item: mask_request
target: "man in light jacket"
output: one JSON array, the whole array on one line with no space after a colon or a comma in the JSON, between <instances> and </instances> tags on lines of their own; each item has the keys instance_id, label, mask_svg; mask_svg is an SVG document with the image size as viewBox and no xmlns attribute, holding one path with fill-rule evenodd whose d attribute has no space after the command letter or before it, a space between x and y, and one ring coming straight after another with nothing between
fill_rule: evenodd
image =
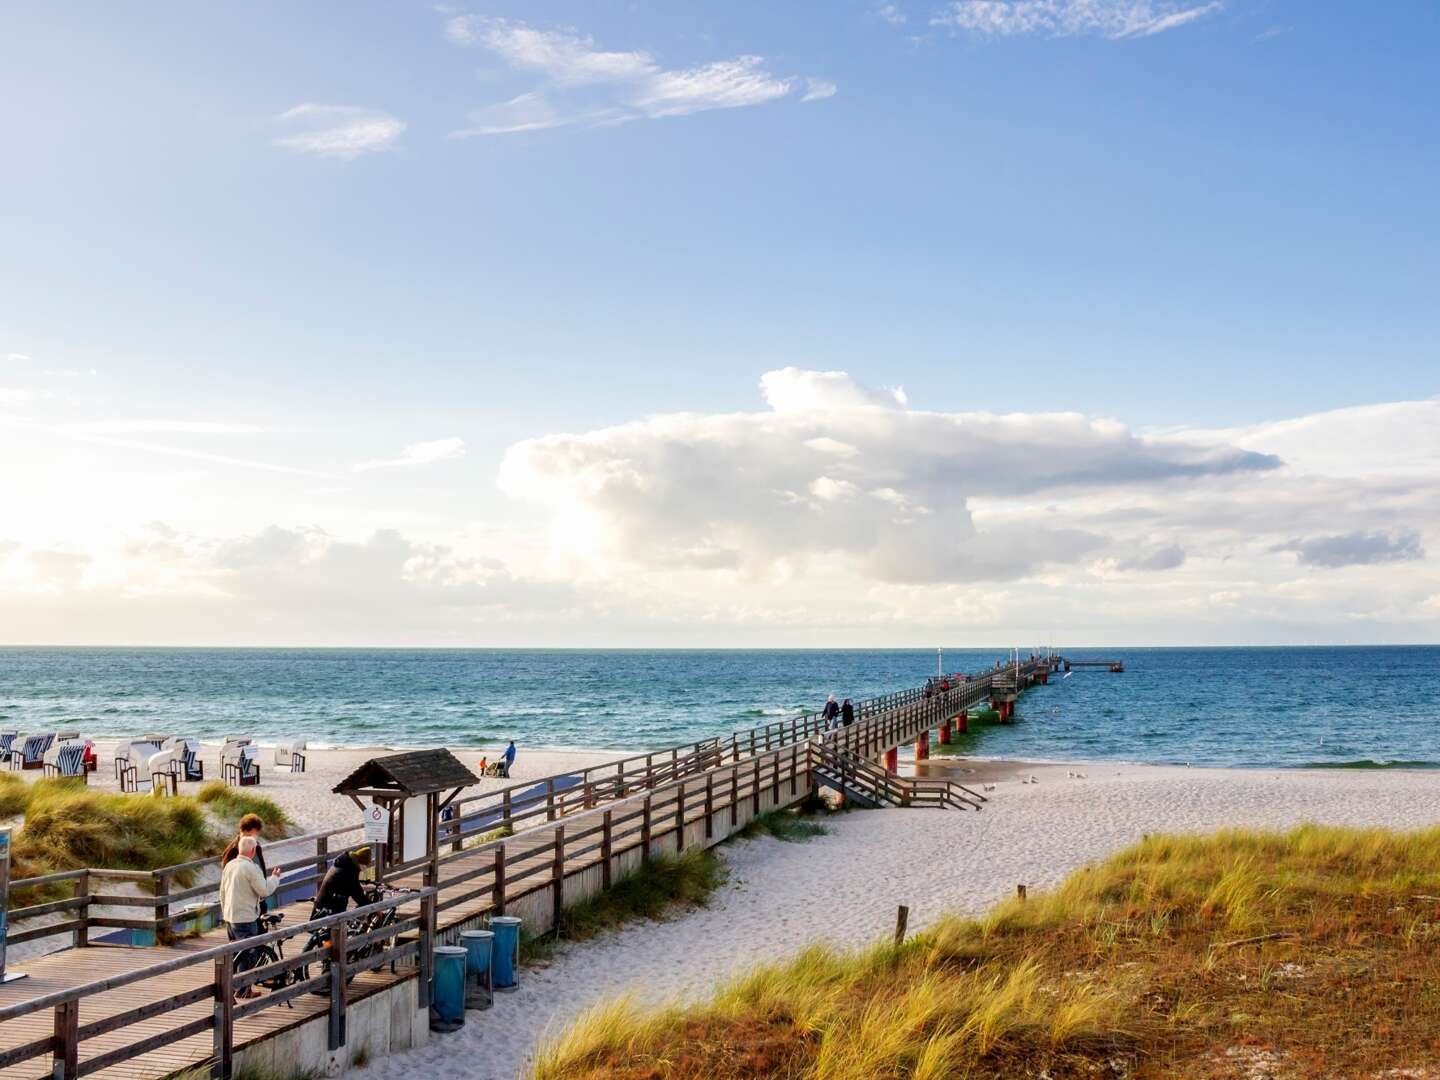
<instances>
[{"instance_id":1,"label":"man in light jacket","mask_svg":"<svg viewBox=\"0 0 1440 1080\"><path fill-rule=\"evenodd\" d=\"M267 877L256 864L257 838L252 835L242 835L239 841L237 857L224 866L220 886L221 910L230 940L235 941L259 935L260 904L276 890L282 873L278 867ZM236 956L235 970L240 971L253 965L249 951ZM256 996L252 989L238 996L245 997Z\"/></svg>"}]
</instances>

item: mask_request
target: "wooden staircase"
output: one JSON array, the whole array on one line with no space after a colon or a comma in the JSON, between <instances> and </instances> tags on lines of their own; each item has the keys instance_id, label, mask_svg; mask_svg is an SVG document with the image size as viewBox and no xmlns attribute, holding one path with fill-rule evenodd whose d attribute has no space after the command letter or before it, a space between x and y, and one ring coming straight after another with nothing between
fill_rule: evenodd
<instances>
[{"instance_id":1,"label":"wooden staircase","mask_svg":"<svg viewBox=\"0 0 1440 1080\"><path fill-rule=\"evenodd\" d=\"M865 759L835 746L823 737L812 740L808 748L812 774L821 785L833 788L857 804L867 808L899 807L910 808L943 808L980 810L987 798L955 782L942 778L914 778L895 775Z\"/></svg>"}]
</instances>

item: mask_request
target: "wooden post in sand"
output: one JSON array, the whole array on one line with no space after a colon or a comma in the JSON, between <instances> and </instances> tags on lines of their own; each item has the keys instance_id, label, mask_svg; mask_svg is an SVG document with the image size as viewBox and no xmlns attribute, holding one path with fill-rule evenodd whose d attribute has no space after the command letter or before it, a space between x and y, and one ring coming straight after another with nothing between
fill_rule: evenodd
<instances>
[{"instance_id":1,"label":"wooden post in sand","mask_svg":"<svg viewBox=\"0 0 1440 1080\"><path fill-rule=\"evenodd\" d=\"M899 946L903 944L906 932L908 921L909 908L905 905L899 905L897 911L897 918L895 934L895 945Z\"/></svg>"}]
</instances>

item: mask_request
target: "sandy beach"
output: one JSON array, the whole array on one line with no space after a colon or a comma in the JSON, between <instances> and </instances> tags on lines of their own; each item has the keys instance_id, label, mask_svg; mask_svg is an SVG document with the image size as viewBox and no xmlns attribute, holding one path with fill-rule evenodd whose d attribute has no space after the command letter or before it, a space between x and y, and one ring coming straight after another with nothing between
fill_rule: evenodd
<instances>
[{"instance_id":1,"label":"sandy beach","mask_svg":"<svg viewBox=\"0 0 1440 1080\"><path fill-rule=\"evenodd\" d=\"M981 814L931 810L859 811L829 818L830 834L799 845L767 839L731 842L719 848L731 875L709 906L657 923L636 923L601 938L563 949L548 968L524 970L519 991L498 996L492 1011L470 1013L461 1032L436 1036L422 1049L383 1059L351 1074L366 1080L398 1080L421 1074L447 1080L515 1080L542 1034L564 1024L584 1008L628 992L644 1003L705 996L720 979L762 961L786 957L815 939L843 946L864 944L893 931L897 904L909 905L911 928L921 929L948 911L978 913L1024 884L1033 889L1053 885L1077 867L1110 854L1150 832L1206 831L1228 826L1287 827L1305 823L1411 828L1440 824L1440 776L1426 772L1220 770L1090 763L1076 765L973 761L964 763L994 777L990 803Z\"/></svg>"}]
</instances>

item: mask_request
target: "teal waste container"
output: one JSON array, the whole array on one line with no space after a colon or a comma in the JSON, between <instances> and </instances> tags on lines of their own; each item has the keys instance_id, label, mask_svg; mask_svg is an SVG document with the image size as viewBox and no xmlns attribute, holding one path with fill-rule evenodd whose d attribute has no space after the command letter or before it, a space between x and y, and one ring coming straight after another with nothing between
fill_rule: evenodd
<instances>
[{"instance_id":1,"label":"teal waste container","mask_svg":"<svg viewBox=\"0 0 1440 1080\"><path fill-rule=\"evenodd\" d=\"M516 972L520 936L521 918L509 916L496 916L490 919L490 928L494 934L493 973L493 989L501 991L517 989Z\"/></svg>"},{"instance_id":2,"label":"teal waste container","mask_svg":"<svg viewBox=\"0 0 1440 1080\"><path fill-rule=\"evenodd\" d=\"M434 970L431 996L430 1029L437 1032L453 1032L464 1025L466 964L467 951L464 947L443 945L434 948Z\"/></svg>"},{"instance_id":3,"label":"teal waste container","mask_svg":"<svg viewBox=\"0 0 1440 1080\"><path fill-rule=\"evenodd\" d=\"M492 965L494 942L494 932L487 930L463 930L460 935L463 946L466 950L466 982L465 1005L466 1009L487 1009L493 1004Z\"/></svg>"}]
</instances>

